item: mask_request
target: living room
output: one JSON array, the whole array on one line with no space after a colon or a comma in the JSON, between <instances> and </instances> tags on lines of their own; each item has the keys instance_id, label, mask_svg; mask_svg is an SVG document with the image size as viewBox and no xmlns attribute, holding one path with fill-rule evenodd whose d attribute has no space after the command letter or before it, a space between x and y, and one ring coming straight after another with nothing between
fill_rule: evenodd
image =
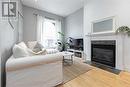
<instances>
[{"instance_id":1,"label":"living room","mask_svg":"<svg viewBox=\"0 0 130 87\"><path fill-rule=\"evenodd\" d=\"M129 19L130 17L130 13L128 9L130 1L128 0L121 1L117 0L52 0L0 0L0 38L1 76L1 82L0 80L1 87L130 87L130 64L129 62L130 52L129 46L130 42L130 23Z\"/></svg>"}]
</instances>

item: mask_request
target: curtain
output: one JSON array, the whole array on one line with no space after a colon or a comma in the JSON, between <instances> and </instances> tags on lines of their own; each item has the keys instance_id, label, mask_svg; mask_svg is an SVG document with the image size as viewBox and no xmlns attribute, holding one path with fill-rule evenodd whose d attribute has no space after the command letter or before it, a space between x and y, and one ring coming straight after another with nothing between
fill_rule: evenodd
<instances>
[{"instance_id":1,"label":"curtain","mask_svg":"<svg viewBox=\"0 0 130 87\"><path fill-rule=\"evenodd\" d=\"M64 50L63 49L64 44L63 46L63 40L64 40L62 35L57 32L59 32L63 33L62 30L62 24L61 20L56 20L56 24L57 36L57 42L58 40L57 44L58 42L57 49L60 51Z\"/></svg>"},{"instance_id":2,"label":"curtain","mask_svg":"<svg viewBox=\"0 0 130 87\"><path fill-rule=\"evenodd\" d=\"M61 25L61 21L60 20L56 20L56 25L57 35L57 39L62 40L62 36L59 34L58 33L58 32L62 32Z\"/></svg>"},{"instance_id":3,"label":"curtain","mask_svg":"<svg viewBox=\"0 0 130 87\"><path fill-rule=\"evenodd\" d=\"M42 40L43 42L43 38L42 35L44 26L43 23L44 25L44 20L45 18L43 16L37 15L37 41L41 42Z\"/></svg>"}]
</instances>

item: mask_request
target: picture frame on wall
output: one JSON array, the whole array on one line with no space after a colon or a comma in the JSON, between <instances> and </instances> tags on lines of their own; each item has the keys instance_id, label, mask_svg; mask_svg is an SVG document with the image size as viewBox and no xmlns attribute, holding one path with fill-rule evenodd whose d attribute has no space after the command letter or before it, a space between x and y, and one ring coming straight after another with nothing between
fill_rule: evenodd
<instances>
[{"instance_id":1,"label":"picture frame on wall","mask_svg":"<svg viewBox=\"0 0 130 87\"><path fill-rule=\"evenodd\" d=\"M114 16L110 16L112 17L109 17L98 20L92 22L92 32L91 30L92 34L100 34L107 33L111 33L115 32L116 28L116 17Z\"/></svg>"}]
</instances>

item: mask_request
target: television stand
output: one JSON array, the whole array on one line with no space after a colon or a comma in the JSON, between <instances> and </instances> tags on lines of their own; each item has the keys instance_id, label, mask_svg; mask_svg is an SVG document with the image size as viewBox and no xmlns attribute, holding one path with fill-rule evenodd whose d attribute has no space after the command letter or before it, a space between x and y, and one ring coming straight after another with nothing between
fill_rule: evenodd
<instances>
[{"instance_id":1,"label":"television stand","mask_svg":"<svg viewBox=\"0 0 130 87\"><path fill-rule=\"evenodd\" d=\"M77 57L81 57L80 58L84 59L84 58L83 54L84 55L83 51L79 50L71 49L67 49L68 53L69 52L75 53L73 54Z\"/></svg>"}]
</instances>

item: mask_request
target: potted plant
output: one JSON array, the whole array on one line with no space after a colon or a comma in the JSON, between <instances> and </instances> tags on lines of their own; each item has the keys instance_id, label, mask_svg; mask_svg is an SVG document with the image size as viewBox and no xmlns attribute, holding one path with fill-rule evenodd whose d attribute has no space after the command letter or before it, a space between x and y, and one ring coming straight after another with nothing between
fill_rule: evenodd
<instances>
[{"instance_id":1,"label":"potted plant","mask_svg":"<svg viewBox=\"0 0 130 87\"><path fill-rule=\"evenodd\" d=\"M72 38L71 37L67 38L65 38L65 36L62 32L58 32L58 35L59 33L62 37L62 40L58 40L57 42L58 46L59 49L60 47L60 51L62 51L66 49L64 48L69 48L70 47L70 43ZM65 41L62 41L64 37Z\"/></svg>"},{"instance_id":2,"label":"potted plant","mask_svg":"<svg viewBox=\"0 0 130 87\"><path fill-rule=\"evenodd\" d=\"M119 33L123 33L128 35L129 37L130 35L130 28L127 26L123 26L119 27L116 31L117 35Z\"/></svg>"}]
</instances>

